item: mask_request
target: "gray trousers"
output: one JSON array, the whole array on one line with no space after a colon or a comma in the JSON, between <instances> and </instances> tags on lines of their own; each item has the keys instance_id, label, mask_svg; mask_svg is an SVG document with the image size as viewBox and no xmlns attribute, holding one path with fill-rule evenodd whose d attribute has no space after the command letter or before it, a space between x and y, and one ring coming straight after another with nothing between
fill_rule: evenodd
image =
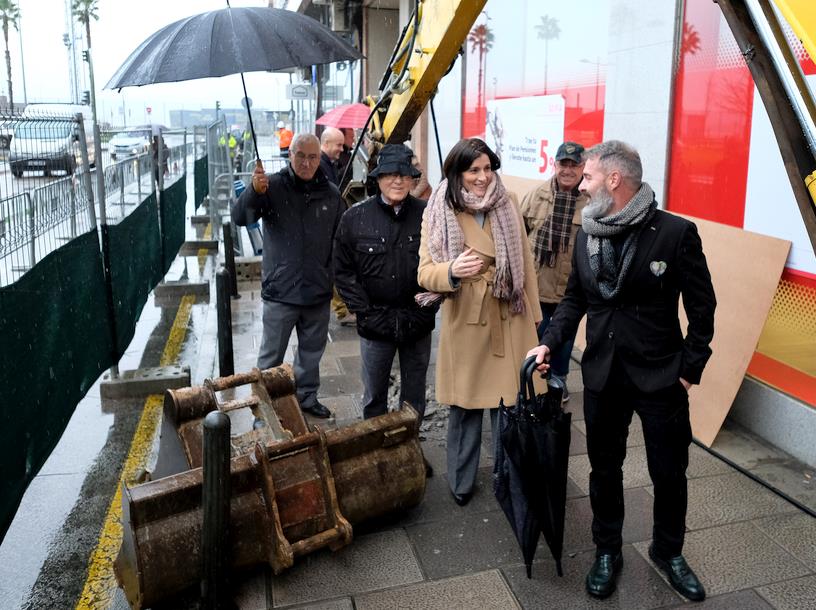
<instances>
[{"instance_id":1,"label":"gray trousers","mask_svg":"<svg viewBox=\"0 0 816 610\"><path fill-rule=\"evenodd\" d=\"M329 301L315 306L299 306L263 300L263 336L258 358L258 366L261 370L277 366L283 363L292 329L296 329L298 342L293 363L298 401L302 407L312 407L317 401L317 393L320 385L319 366L327 341L330 315Z\"/></svg>"},{"instance_id":2,"label":"gray trousers","mask_svg":"<svg viewBox=\"0 0 816 610\"><path fill-rule=\"evenodd\" d=\"M482 439L482 425L485 409L464 409L451 404L449 414L447 436L447 474L450 487L452 492L458 494L467 494L472 492L474 487L479 464ZM486 409L489 413L492 433L494 440L497 433L498 408Z\"/></svg>"},{"instance_id":3,"label":"gray trousers","mask_svg":"<svg viewBox=\"0 0 816 610\"><path fill-rule=\"evenodd\" d=\"M364 386L363 401L363 415L365 419L385 414L387 410L388 390L391 369L395 353L399 353L400 383L400 405L406 401L417 411L421 420L424 415L426 403L426 377L431 351L431 332L414 343L398 345L392 342L368 339L360 337L360 343L362 370L362 381Z\"/></svg>"}]
</instances>

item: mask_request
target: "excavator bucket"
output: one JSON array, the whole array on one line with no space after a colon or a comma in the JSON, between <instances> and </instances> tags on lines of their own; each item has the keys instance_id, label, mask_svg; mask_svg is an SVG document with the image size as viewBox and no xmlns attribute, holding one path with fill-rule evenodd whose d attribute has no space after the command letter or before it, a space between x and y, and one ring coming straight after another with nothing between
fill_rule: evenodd
<instances>
[{"instance_id":1,"label":"excavator bucket","mask_svg":"<svg viewBox=\"0 0 816 610\"><path fill-rule=\"evenodd\" d=\"M172 460L162 458L161 453L184 457L188 469L123 490L123 544L114 566L117 578L132 608L145 608L199 583L202 573L202 418L217 408L239 422L245 420L246 431L234 430L231 439L230 485L229 564L234 571L265 563L277 574L293 565L294 559L324 547L336 550L352 542L352 525L417 505L424 495L425 469L418 437L419 417L407 403L400 410L335 430L308 429L298 406L291 367L286 366L209 380L202 386L166 391L160 463L165 470ZM250 394L238 395L249 388Z\"/></svg>"}]
</instances>

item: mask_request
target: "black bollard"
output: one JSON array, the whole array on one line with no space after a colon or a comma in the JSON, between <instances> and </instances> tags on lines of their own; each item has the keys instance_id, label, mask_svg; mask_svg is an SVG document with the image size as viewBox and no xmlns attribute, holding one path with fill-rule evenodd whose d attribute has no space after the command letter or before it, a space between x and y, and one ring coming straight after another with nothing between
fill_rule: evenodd
<instances>
[{"instance_id":1,"label":"black bollard","mask_svg":"<svg viewBox=\"0 0 816 610\"><path fill-rule=\"evenodd\" d=\"M227 606L227 578L229 550L230 491L230 418L222 411L213 411L206 416L203 423L203 476L202 503L203 515L202 538L202 555L203 565L201 587L202 608L206 610L216 610Z\"/></svg>"},{"instance_id":2,"label":"black bollard","mask_svg":"<svg viewBox=\"0 0 816 610\"><path fill-rule=\"evenodd\" d=\"M222 232L225 251L225 266L230 275L231 280L230 289L230 295L234 298L240 298L237 287L237 277L235 263L235 254L231 221L225 220L222 225Z\"/></svg>"},{"instance_id":3,"label":"black bollard","mask_svg":"<svg viewBox=\"0 0 816 610\"><path fill-rule=\"evenodd\" d=\"M216 276L217 320L217 332L219 367L219 373L222 377L234 374L233 337L231 316L230 281L229 273L226 269L222 268L217 271Z\"/></svg>"}]
</instances>

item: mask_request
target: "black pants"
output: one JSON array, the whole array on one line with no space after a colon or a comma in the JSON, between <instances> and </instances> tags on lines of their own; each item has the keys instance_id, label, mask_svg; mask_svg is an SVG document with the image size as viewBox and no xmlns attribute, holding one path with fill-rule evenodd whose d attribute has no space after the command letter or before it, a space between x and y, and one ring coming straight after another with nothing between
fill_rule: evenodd
<instances>
[{"instance_id":1,"label":"black pants","mask_svg":"<svg viewBox=\"0 0 816 610\"><path fill-rule=\"evenodd\" d=\"M598 554L607 553L616 554L621 550L624 513L622 465L626 454L626 441L633 412L637 413L641 419L646 447L648 469L654 488L654 516L653 539L658 556L669 558L681 554L683 548L687 505L687 483L688 449L691 439L687 393L679 381L665 389L649 393L639 391L619 365L614 367L606 387L600 392L584 391L584 405L588 454L591 466L590 483L590 497L593 514L592 531Z\"/></svg>"}]
</instances>

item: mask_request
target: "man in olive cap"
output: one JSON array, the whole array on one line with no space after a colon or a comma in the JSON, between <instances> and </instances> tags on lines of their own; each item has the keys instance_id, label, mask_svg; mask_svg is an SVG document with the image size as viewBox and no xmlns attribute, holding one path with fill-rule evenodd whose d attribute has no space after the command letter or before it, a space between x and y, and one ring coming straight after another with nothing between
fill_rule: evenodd
<instances>
[{"instance_id":1,"label":"man in olive cap","mask_svg":"<svg viewBox=\"0 0 816 610\"><path fill-rule=\"evenodd\" d=\"M572 265L572 254L577 233L582 221L581 213L588 200L587 196L580 193L578 187L582 179L584 146L573 142L565 142L557 148L555 159L555 171L553 177L528 194L522 201L521 210L536 265L539 290L539 299L543 316L539 329L539 339L543 334L558 304L564 296ZM563 389L564 401L570 400L566 385L570 357L574 341L573 337L563 343L550 359L550 371L551 381L556 381Z\"/></svg>"},{"instance_id":2,"label":"man in olive cap","mask_svg":"<svg viewBox=\"0 0 816 610\"><path fill-rule=\"evenodd\" d=\"M404 145L388 144L380 151L377 167L369 174L377 180L380 193L347 210L342 217L335 240L334 265L336 287L351 311L357 315L357 328L361 344L362 375L364 387L363 406L364 419L386 413L390 372L395 353L399 353L401 387L400 402L406 401L416 409L421 419L425 409L426 374L431 351L431 335L435 321L435 308L418 307L413 297L423 291L417 284L418 251L422 217L426 202L409 195L414 179L419 173L412 164L412 151Z\"/></svg>"}]
</instances>

